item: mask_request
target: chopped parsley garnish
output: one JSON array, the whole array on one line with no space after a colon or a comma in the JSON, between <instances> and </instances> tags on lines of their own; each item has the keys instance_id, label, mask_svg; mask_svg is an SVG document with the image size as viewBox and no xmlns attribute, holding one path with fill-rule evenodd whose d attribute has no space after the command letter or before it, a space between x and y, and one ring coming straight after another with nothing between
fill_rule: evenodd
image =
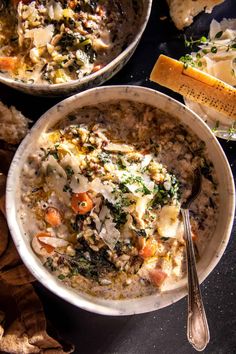
<instances>
[{"instance_id":1,"label":"chopped parsley garnish","mask_svg":"<svg viewBox=\"0 0 236 354\"><path fill-rule=\"evenodd\" d=\"M70 177L73 175L74 175L74 170L70 167L72 166L66 166L65 169L67 176Z\"/></svg>"},{"instance_id":2,"label":"chopped parsley garnish","mask_svg":"<svg viewBox=\"0 0 236 354\"><path fill-rule=\"evenodd\" d=\"M153 208L157 208L161 207L166 204L172 199L174 198L178 200L179 198L179 183L175 176L173 174L171 177L171 182L170 180L171 186L169 190L165 190L164 183L155 186L155 194L153 199L151 205Z\"/></svg>"},{"instance_id":3,"label":"chopped parsley garnish","mask_svg":"<svg viewBox=\"0 0 236 354\"><path fill-rule=\"evenodd\" d=\"M112 216L117 228L119 229L121 226L122 225L126 223L127 219L127 213L122 210L122 206L121 203L112 204L107 201L106 204L109 209L110 209Z\"/></svg>"},{"instance_id":4,"label":"chopped parsley garnish","mask_svg":"<svg viewBox=\"0 0 236 354\"><path fill-rule=\"evenodd\" d=\"M101 162L106 163L112 162L111 161L111 157L108 153L102 152L99 154L98 153L98 158Z\"/></svg>"},{"instance_id":5,"label":"chopped parsley garnish","mask_svg":"<svg viewBox=\"0 0 236 354\"><path fill-rule=\"evenodd\" d=\"M47 257L47 259L45 263L44 264L45 267L49 269L49 270L53 272L55 269L55 267L53 265L53 259L51 257Z\"/></svg>"}]
</instances>

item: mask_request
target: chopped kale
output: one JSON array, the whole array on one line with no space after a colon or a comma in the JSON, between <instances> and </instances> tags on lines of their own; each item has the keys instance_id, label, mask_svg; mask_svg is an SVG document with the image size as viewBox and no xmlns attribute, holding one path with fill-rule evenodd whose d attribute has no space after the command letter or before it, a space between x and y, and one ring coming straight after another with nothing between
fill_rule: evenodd
<instances>
[{"instance_id":1,"label":"chopped kale","mask_svg":"<svg viewBox=\"0 0 236 354\"><path fill-rule=\"evenodd\" d=\"M63 50L66 50L67 47L72 47L74 44L76 39L74 35L70 33L64 32L63 31L62 37L57 44L61 46Z\"/></svg>"},{"instance_id":2,"label":"chopped kale","mask_svg":"<svg viewBox=\"0 0 236 354\"><path fill-rule=\"evenodd\" d=\"M63 190L63 192L70 192L71 193L72 192L72 188L68 185L66 185L68 184L64 185Z\"/></svg>"},{"instance_id":3,"label":"chopped kale","mask_svg":"<svg viewBox=\"0 0 236 354\"><path fill-rule=\"evenodd\" d=\"M92 250L84 239L82 239L76 251L76 256L68 258L65 259L69 266L71 270L71 275L75 275L80 274L90 279L98 281L100 277L105 275L107 272L111 272L115 269L114 265L109 261L106 248L100 249L100 251L96 252ZM85 255L88 253L89 257Z\"/></svg>"},{"instance_id":4,"label":"chopped kale","mask_svg":"<svg viewBox=\"0 0 236 354\"><path fill-rule=\"evenodd\" d=\"M96 148L95 146L90 144L86 144L86 147L89 151L90 152L94 151Z\"/></svg>"},{"instance_id":5,"label":"chopped kale","mask_svg":"<svg viewBox=\"0 0 236 354\"><path fill-rule=\"evenodd\" d=\"M147 237L147 233L146 233L145 229L138 229L140 230L136 229L135 232L137 235L137 236L141 237L145 237L146 238Z\"/></svg>"},{"instance_id":6,"label":"chopped kale","mask_svg":"<svg viewBox=\"0 0 236 354\"><path fill-rule=\"evenodd\" d=\"M86 219L87 215L85 214L83 215L77 214L74 222L71 222L71 226L73 230L73 231L78 232L80 232L82 229L83 225L83 221Z\"/></svg>"},{"instance_id":7,"label":"chopped kale","mask_svg":"<svg viewBox=\"0 0 236 354\"><path fill-rule=\"evenodd\" d=\"M71 177L74 173L73 168L72 170L71 166L66 166L65 169L66 173L68 177Z\"/></svg>"},{"instance_id":8,"label":"chopped kale","mask_svg":"<svg viewBox=\"0 0 236 354\"><path fill-rule=\"evenodd\" d=\"M59 274L58 277L58 279L63 280L67 277L66 276L62 274Z\"/></svg>"},{"instance_id":9,"label":"chopped kale","mask_svg":"<svg viewBox=\"0 0 236 354\"><path fill-rule=\"evenodd\" d=\"M89 59L90 64L91 63L94 63L95 62L97 57L97 53L95 51L92 47L91 44L89 44L84 47L85 49L85 51Z\"/></svg>"},{"instance_id":10,"label":"chopped kale","mask_svg":"<svg viewBox=\"0 0 236 354\"><path fill-rule=\"evenodd\" d=\"M48 269L53 272L55 269L55 267L53 265L53 259L51 257L47 257L47 259L45 263L44 262L44 266Z\"/></svg>"},{"instance_id":11,"label":"chopped kale","mask_svg":"<svg viewBox=\"0 0 236 354\"><path fill-rule=\"evenodd\" d=\"M126 223L127 219L127 213L122 210L122 206L120 203L112 204L107 201L106 204L110 210L114 221L116 223L116 227L119 229L121 226L122 225Z\"/></svg>"}]
</instances>

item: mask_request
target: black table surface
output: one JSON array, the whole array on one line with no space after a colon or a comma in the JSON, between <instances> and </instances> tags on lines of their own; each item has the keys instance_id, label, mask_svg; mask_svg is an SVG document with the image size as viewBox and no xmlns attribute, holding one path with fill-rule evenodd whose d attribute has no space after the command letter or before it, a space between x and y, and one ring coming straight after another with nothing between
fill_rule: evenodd
<instances>
[{"instance_id":1,"label":"black table surface","mask_svg":"<svg viewBox=\"0 0 236 354\"><path fill-rule=\"evenodd\" d=\"M154 353L169 354L190 354L195 352L186 339L186 314L187 302L185 298L166 308L146 314L120 317L109 317L90 313L75 307L57 297L40 284L36 283L35 288L43 303L47 317L52 324L58 329L60 335L75 344L75 352L81 354L150 354ZM236 354L236 256L235 252L236 244L236 219L228 246L220 262L204 282L201 287L211 334L211 341L203 353L216 354ZM150 21L135 53L129 62L115 77L108 81L106 85L128 84L149 87L163 92L181 101L180 96L149 81L150 72L159 54L163 53L178 59L185 51L183 33L177 30L168 18L168 9L164 0L154 0ZM29 96L0 84L0 100L9 105L14 105L28 117L34 120L38 119L45 111L63 98L44 98ZM194 24L185 30L185 35L197 38L208 33L209 25L213 18L220 20L225 17L236 17L236 0L227 0L222 4L217 6L211 14L201 14L195 19ZM236 180L236 142L219 141L224 150Z\"/></svg>"}]
</instances>

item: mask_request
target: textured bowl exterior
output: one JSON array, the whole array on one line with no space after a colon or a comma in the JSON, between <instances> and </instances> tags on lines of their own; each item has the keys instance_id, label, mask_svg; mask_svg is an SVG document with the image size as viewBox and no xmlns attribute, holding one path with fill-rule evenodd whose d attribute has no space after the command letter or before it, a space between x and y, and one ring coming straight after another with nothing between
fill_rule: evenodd
<instances>
[{"instance_id":1,"label":"textured bowl exterior","mask_svg":"<svg viewBox=\"0 0 236 354\"><path fill-rule=\"evenodd\" d=\"M9 228L18 251L25 264L31 272L41 283L58 296L80 308L93 312L106 315L129 315L153 311L169 305L184 297L187 293L187 283L186 278L174 284L172 288L165 292L139 298L126 300L108 300L94 297L67 287L49 272L42 264L31 248L29 240L24 232L18 213L21 202L19 192L20 174L28 154L33 151L34 145L41 133L53 126L65 116L75 109L88 105L97 105L104 102L126 99L151 105L179 118L190 130L194 131L197 136L205 142L208 155L214 165L219 183L220 205L216 229L201 258L197 265L199 277L201 282L207 277L217 264L222 256L230 237L233 222L235 205L235 194L233 178L228 162L219 143L205 123L193 112L183 105L171 98L159 92L146 88L134 86L111 86L92 89L68 98L59 103L44 114L34 126L19 147L11 165L7 181L6 208Z\"/></svg>"},{"instance_id":2,"label":"textured bowl exterior","mask_svg":"<svg viewBox=\"0 0 236 354\"><path fill-rule=\"evenodd\" d=\"M89 75L79 80L75 80L62 84L34 84L30 83L26 84L7 77L0 73L0 82L25 93L33 95L42 96L52 97L59 96L68 96L100 85L114 76L126 64L133 54L140 40L148 22L150 16L152 4L152 0L141 0L143 9L142 15L142 19L140 21L140 26L133 40L124 51L123 51L113 60L103 68L97 72Z\"/></svg>"}]
</instances>

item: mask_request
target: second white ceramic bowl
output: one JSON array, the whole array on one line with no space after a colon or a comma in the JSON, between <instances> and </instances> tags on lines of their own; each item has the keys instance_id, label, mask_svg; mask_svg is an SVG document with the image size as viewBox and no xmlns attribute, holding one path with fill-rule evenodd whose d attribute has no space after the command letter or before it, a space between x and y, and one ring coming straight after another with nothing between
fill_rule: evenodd
<instances>
[{"instance_id":1,"label":"second white ceramic bowl","mask_svg":"<svg viewBox=\"0 0 236 354\"><path fill-rule=\"evenodd\" d=\"M152 4L152 0L139 0L138 5L140 9L140 14L139 23L135 30L132 41L128 45L120 54L103 68L96 72L77 80L75 80L60 84L43 84L25 83L9 78L5 75L0 73L0 82L18 90L33 95L52 97L53 96L68 96L81 91L100 85L115 75L128 61L133 54L140 40L148 22L150 16Z\"/></svg>"}]
</instances>

